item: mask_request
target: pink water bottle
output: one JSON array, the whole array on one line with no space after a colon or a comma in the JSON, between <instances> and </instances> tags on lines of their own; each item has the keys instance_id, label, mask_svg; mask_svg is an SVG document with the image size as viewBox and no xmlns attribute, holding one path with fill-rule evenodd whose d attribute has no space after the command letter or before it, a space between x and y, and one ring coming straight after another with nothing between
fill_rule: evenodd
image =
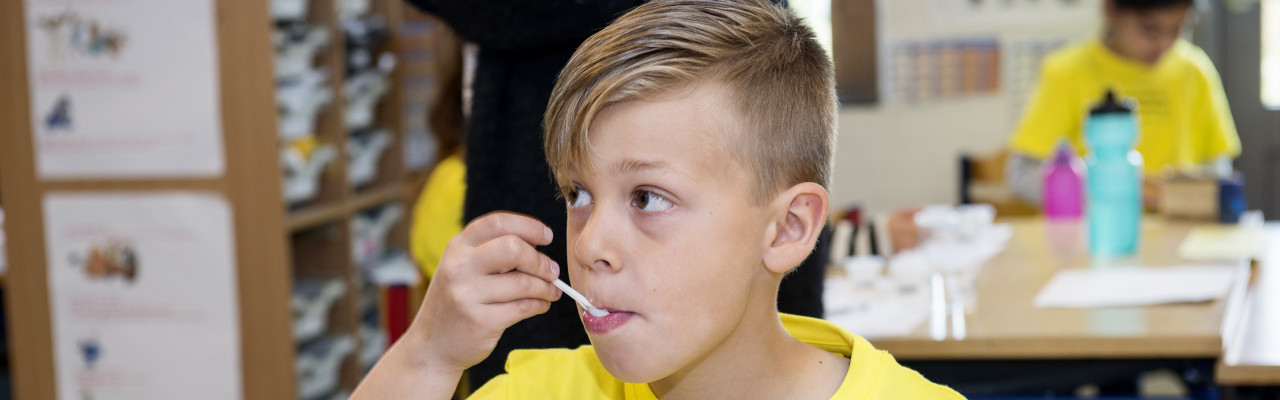
<instances>
[{"instance_id":1,"label":"pink water bottle","mask_svg":"<svg viewBox=\"0 0 1280 400\"><path fill-rule=\"evenodd\" d=\"M1083 215L1085 167L1083 162L1076 154L1070 142L1063 142L1058 147L1054 154L1042 167L1043 197L1043 210L1047 218L1051 220L1077 220Z\"/></svg>"}]
</instances>

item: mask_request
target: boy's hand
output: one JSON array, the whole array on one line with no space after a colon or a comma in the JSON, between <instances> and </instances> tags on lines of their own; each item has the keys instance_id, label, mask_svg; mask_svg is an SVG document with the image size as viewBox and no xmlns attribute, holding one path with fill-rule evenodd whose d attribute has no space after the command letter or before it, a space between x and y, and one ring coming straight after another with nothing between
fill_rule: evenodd
<instances>
[{"instance_id":1,"label":"boy's hand","mask_svg":"<svg viewBox=\"0 0 1280 400\"><path fill-rule=\"evenodd\" d=\"M550 244L552 231L534 218L508 213L494 213L476 219L450 241L427 291L422 307L407 333L389 349L355 390L351 399L447 399L453 394L463 371L479 362L491 353L503 331L516 322L548 310L551 302L559 298L561 292L551 282L559 276L559 267L546 256L537 252L534 246Z\"/></svg>"},{"instance_id":2,"label":"boy's hand","mask_svg":"<svg viewBox=\"0 0 1280 400\"><path fill-rule=\"evenodd\" d=\"M559 266L548 257L535 250L535 246L546 245L552 241L552 230L531 217L508 213L493 213L474 220L450 241L427 291L423 304L405 340L421 340L426 364L459 372L478 363L491 353L504 330L519 321L546 312L561 293L551 282L559 276Z\"/></svg>"}]
</instances>

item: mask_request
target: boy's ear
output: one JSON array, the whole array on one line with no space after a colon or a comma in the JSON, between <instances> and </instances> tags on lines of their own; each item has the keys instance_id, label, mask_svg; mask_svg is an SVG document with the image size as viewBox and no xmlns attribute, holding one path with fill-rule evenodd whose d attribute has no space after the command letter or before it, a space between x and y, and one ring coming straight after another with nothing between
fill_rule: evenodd
<instances>
[{"instance_id":1,"label":"boy's ear","mask_svg":"<svg viewBox=\"0 0 1280 400\"><path fill-rule=\"evenodd\" d=\"M807 182L792 186L778 195L770 207L777 212L770 213L774 216L771 223L768 247L764 255L764 263L769 270L776 273L784 273L798 265L811 253L826 222L829 202L827 191L819 184Z\"/></svg>"}]
</instances>

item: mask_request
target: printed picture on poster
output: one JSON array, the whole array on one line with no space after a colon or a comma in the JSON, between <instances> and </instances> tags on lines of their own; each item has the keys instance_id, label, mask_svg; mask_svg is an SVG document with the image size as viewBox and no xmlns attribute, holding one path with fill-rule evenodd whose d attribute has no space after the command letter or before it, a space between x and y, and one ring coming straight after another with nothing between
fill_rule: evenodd
<instances>
[{"instance_id":1,"label":"printed picture on poster","mask_svg":"<svg viewBox=\"0 0 1280 400\"><path fill-rule=\"evenodd\" d=\"M132 283L137 275L138 268L136 255L133 246L119 240L107 240L107 241L91 245L84 253L73 253L69 255L71 262L73 266L82 268L86 276L95 279L103 280L113 278L118 278Z\"/></svg>"}]
</instances>

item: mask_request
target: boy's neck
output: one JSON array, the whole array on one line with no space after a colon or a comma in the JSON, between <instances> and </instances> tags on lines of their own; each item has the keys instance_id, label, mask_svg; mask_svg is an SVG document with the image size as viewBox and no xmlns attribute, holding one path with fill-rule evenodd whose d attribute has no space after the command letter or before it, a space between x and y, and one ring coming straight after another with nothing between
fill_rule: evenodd
<instances>
[{"instance_id":1,"label":"boy's neck","mask_svg":"<svg viewBox=\"0 0 1280 400\"><path fill-rule=\"evenodd\" d=\"M1143 60L1139 57L1124 52L1118 42L1112 33L1107 33L1102 36L1100 41L1104 49L1116 57L1123 60L1149 68L1154 67L1155 63L1148 62Z\"/></svg>"},{"instance_id":2,"label":"boy's neck","mask_svg":"<svg viewBox=\"0 0 1280 400\"><path fill-rule=\"evenodd\" d=\"M1145 65L1145 63L1123 52L1113 34L1104 34L1101 41L1103 48L1118 58L1131 62Z\"/></svg>"},{"instance_id":3,"label":"boy's neck","mask_svg":"<svg viewBox=\"0 0 1280 400\"><path fill-rule=\"evenodd\" d=\"M752 399L828 399L839 388L848 370L849 360L827 352L798 340L786 331L779 320L775 301L767 307L752 307L763 311L746 315L729 338L710 354L671 376L649 384L655 395L664 400L719 398Z\"/></svg>"}]
</instances>

